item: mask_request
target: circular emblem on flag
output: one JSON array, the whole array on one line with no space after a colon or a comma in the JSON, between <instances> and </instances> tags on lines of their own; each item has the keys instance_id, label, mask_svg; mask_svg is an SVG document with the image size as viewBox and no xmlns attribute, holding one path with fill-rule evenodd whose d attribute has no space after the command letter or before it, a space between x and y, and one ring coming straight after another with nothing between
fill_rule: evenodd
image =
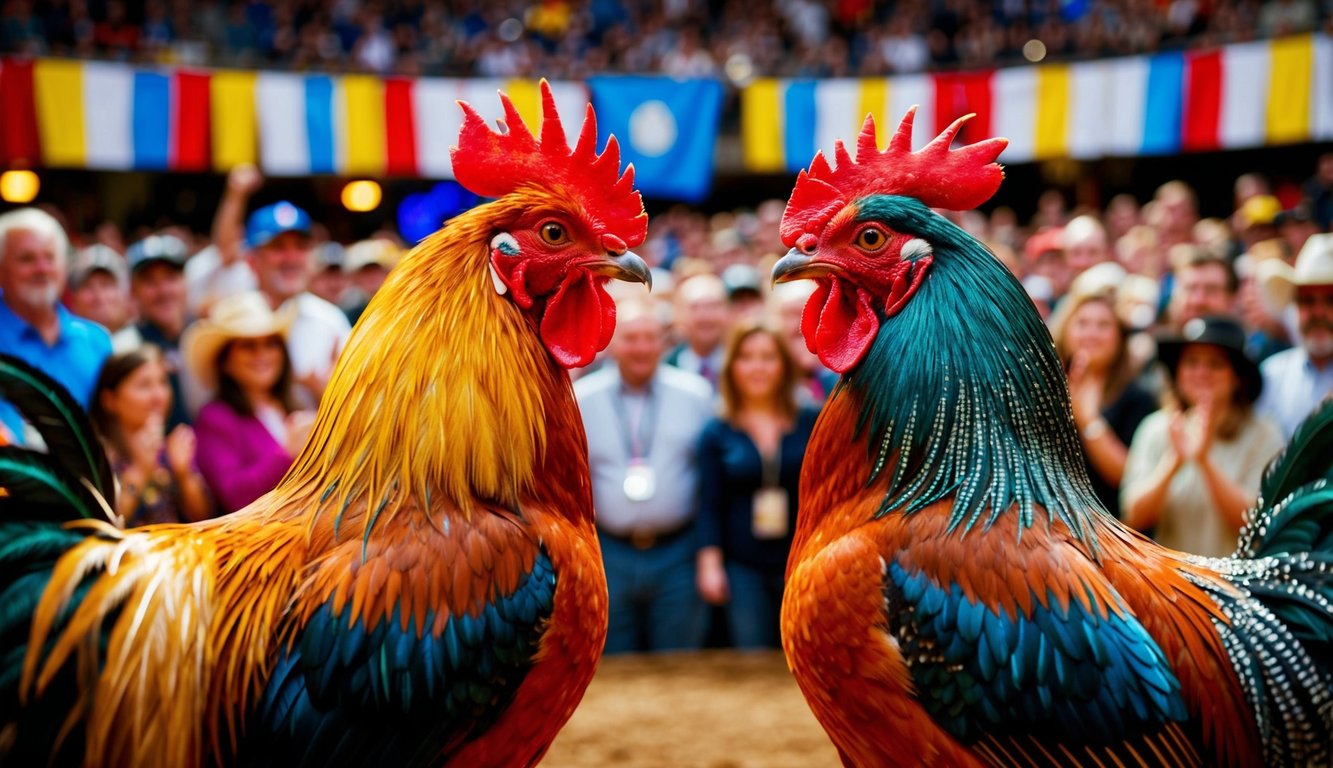
<instances>
[{"instance_id":1,"label":"circular emblem on flag","mask_svg":"<svg viewBox=\"0 0 1333 768\"><path fill-rule=\"evenodd\" d=\"M659 156L669 151L676 141L678 134L678 129L675 117L665 103L659 100L649 100L636 107L629 118L629 140L634 150L643 155L651 157Z\"/></svg>"},{"instance_id":2,"label":"circular emblem on flag","mask_svg":"<svg viewBox=\"0 0 1333 768\"><path fill-rule=\"evenodd\" d=\"M274 218L278 225L285 228L295 226L298 215L297 209L293 206L284 202L278 204L274 211Z\"/></svg>"}]
</instances>

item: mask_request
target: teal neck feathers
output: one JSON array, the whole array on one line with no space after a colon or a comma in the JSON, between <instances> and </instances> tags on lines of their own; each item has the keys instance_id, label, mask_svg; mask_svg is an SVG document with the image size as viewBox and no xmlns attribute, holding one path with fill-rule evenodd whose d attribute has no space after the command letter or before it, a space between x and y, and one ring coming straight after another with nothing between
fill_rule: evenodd
<instances>
[{"instance_id":1,"label":"teal neck feathers","mask_svg":"<svg viewBox=\"0 0 1333 768\"><path fill-rule=\"evenodd\" d=\"M864 406L857 433L870 436L871 481L885 471L892 472L880 515L896 510L909 515L952 496L951 528L968 532L981 521L987 527L1004 514L1019 515L1020 532L1038 520L1037 506L1064 522L1075 536L1096 547L1090 519L1100 505L1088 481L1072 417L1064 376L1049 333L1020 284L997 259L966 233L913 199L880 195L861 201L861 218L879 220L896 231L911 233L931 243L936 256L918 292L895 317L882 320L880 331L862 363L844 377L845 395L858 394Z\"/></svg>"}]
</instances>

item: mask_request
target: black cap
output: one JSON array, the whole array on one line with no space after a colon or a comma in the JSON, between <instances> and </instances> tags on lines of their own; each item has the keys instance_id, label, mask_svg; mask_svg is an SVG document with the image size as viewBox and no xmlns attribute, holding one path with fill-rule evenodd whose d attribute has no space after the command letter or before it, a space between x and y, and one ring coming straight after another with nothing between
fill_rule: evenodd
<instances>
[{"instance_id":1,"label":"black cap","mask_svg":"<svg viewBox=\"0 0 1333 768\"><path fill-rule=\"evenodd\" d=\"M131 275L136 274L149 265L158 262L166 263L183 270L189 250L183 241L172 235L153 235L137 242L130 246L126 253Z\"/></svg>"}]
</instances>

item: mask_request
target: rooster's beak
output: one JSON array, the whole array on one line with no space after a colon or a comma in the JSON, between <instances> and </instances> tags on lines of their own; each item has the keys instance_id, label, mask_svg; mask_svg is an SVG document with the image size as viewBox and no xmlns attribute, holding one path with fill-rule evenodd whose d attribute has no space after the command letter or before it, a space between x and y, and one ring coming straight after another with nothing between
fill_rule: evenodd
<instances>
[{"instance_id":1,"label":"rooster's beak","mask_svg":"<svg viewBox=\"0 0 1333 768\"><path fill-rule=\"evenodd\" d=\"M771 277L773 283L780 283L812 277L817 273L823 274L826 270L812 255L793 248L774 265Z\"/></svg>"},{"instance_id":2,"label":"rooster's beak","mask_svg":"<svg viewBox=\"0 0 1333 768\"><path fill-rule=\"evenodd\" d=\"M628 282L639 282L645 284L650 291L652 287L652 279L650 270L642 258L629 251L618 254L608 253L606 259L597 261L587 265L589 270L596 274Z\"/></svg>"}]
</instances>

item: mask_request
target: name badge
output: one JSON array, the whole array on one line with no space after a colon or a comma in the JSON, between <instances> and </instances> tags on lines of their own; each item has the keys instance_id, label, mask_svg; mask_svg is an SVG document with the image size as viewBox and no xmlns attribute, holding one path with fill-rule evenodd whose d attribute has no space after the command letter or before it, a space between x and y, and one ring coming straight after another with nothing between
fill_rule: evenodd
<instances>
[{"instance_id":1,"label":"name badge","mask_svg":"<svg viewBox=\"0 0 1333 768\"><path fill-rule=\"evenodd\" d=\"M634 462L628 466L623 485L625 496L632 501L645 501L651 499L655 493L655 475L652 467L643 462Z\"/></svg>"},{"instance_id":2,"label":"name badge","mask_svg":"<svg viewBox=\"0 0 1333 768\"><path fill-rule=\"evenodd\" d=\"M752 523L752 532L756 539L777 539L785 537L788 532L788 494L783 487L763 487L756 492L753 500Z\"/></svg>"}]
</instances>

